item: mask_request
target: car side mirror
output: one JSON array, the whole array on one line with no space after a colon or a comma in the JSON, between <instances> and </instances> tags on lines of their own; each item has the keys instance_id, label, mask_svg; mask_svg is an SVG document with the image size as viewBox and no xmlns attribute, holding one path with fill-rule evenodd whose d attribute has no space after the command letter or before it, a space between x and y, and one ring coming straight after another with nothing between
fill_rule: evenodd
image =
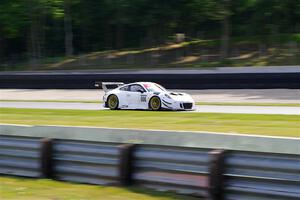
<instances>
[{"instance_id":1,"label":"car side mirror","mask_svg":"<svg viewBox=\"0 0 300 200\"><path fill-rule=\"evenodd\" d=\"M143 93L145 92L142 90L138 90L138 92Z\"/></svg>"}]
</instances>

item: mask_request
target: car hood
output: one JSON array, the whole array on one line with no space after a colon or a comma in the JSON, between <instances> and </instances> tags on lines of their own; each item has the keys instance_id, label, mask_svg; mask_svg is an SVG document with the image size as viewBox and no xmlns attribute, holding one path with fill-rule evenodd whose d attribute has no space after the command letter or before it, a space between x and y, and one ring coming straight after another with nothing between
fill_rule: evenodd
<instances>
[{"instance_id":1,"label":"car hood","mask_svg":"<svg viewBox=\"0 0 300 200\"><path fill-rule=\"evenodd\" d=\"M166 94L170 96L173 100L178 101L185 101L192 102L194 101L190 95L185 93L176 92L168 91L169 92L165 92L164 91L163 96Z\"/></svg>"}]
</instances>

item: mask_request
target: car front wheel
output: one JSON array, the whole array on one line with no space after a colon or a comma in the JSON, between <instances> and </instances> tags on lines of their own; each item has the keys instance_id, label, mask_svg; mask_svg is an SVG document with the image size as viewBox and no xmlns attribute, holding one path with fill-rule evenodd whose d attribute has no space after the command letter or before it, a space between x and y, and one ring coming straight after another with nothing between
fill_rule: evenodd
<instances>
[{"instance_id":1,"label":"car front wheel","mask_svg":"<svg viewBox=\"0 0 300 200\"><path fill-rule=\"evenodd\" d=\"M161 101L159 97L155 96L151 98L149 102L149 106L150 110L152 110L156 111L161 109Z\"/></svg>"}]
</instances>

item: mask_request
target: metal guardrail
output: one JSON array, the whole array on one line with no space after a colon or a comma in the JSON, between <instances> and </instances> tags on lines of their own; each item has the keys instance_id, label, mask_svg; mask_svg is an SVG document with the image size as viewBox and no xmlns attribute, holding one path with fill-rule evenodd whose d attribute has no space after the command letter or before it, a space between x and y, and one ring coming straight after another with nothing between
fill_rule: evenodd
<instances>
[{"instance_id":1,"label":"metal guardrail","mask_svg":"<svg viewBox=\"0 0 300 200\"><path fill-rule=\"evenodd\" d=\"M116 144L89 142L85 141L57 140L53 142L52 158L53 162L53 169L52 169L55 179L76 182L95 184L108 185L117 184L119 180L119 161L120 153Z\"/></svg>"},{"instance_id":2,"label":"metal guardrail","mask_svg":"<svg viewBox=\"0 0 300 200\"><path fill-rule=\"evenodd\" d=\"M132 163L128 169L128 178L132 178L132 184L162 191L174 191L181 194L186 194L204 197L210 197L219 192L223 192L224 200L253 199L260 200L271 199L300 199L300 155L295 155L260 153L231 151L226 154L224 165L218 167L224 169L224 173L216 177L216 168L212 168L212 155L209 149L188 148L164 146L138 145L132 150L132 157L128 157ZM122 146L117 144L68 140L53 140L48 159L52 159L51 170L43 170L42 160L44 140L23 137L1 136L0 145L0 153L1 157L0 164L1 174L35 177L44 177L43 171L50 171L54 179L76 182L106 185L121 184L121 172L124 168L124 160L121 162ZM211 179L224 178L224 183L221 188L213 185ZM218 197L214 199L222 199Z\"/></svg>"},{"instance_id":3,"label":"metal guardrail","mask_svg":"<svg viewBox=\"0 0 300 200\"><path fill-rule=\"evenodd\" d=\"M44 177L75 182L106 185L135 185L162 191L172 191L177 193L198 196L218 200L292 200L300 199L300 155L296 154L260 152L235 150L216 150L209 148L199 148L180 146L144 144L129 144L94 141L90 141L86 138L75 139L47 139L40 137L22 137L14 135L4 135L4 129L0 129L0 174L34 177ZM76 134L70 132L69 137L74 138ZM62 134L55 128L55 132Z\"/></svg>"},{"instance_id":4,"label":"metal guardrail","mask_svg":"<svg viewBox=\"0 0 300 200\"><path fill-rule=\"evenodd\" d=\"M242 152L229 152L225 161L225 166L226 170L224 175L225 177L225 187L224 185L225 200L236 200L247 199L264 200L268 199L285 200L300 200L300 156L292 155L258 153Z\"/></svg>"},{"instance_id":5,"label":"metal guardrail","mask_svg":"<svg viewBox=\"0 0 300 200\"><path fill-rule=\"evenodd\" d=\"M40 139L36 138L24 137L8 137L0 135L0 174L14 175L28 177L41 177L42 175L41 152L41 148Z\"/></svg>"},{"instance_id":6,"label":"metal guardrail","mask_svg":"<svg viewBox=\"0 0 300 200\"><path fill-rule=\"evenodd\" d=\"M134 159L133 170L134 168L133 178L134 182L138 185L158 190L168 190L175 191L182 194L191 194L197 196L208 196L209 156L209 150L189 148L168 147L158 146L149 146L139 145L134 151Z\"/></svg>"}]
</instances>

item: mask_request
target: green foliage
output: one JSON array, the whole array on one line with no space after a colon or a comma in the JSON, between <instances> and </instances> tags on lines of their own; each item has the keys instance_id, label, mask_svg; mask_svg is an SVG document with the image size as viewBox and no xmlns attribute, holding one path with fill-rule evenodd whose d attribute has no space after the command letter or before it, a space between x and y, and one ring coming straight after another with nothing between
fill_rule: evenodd
<instances>
[{"instance_id":1,"label":"green foliage","mask_svg":"<svg viewBox=\"0 0 300 200\"><path fill-rule=\"evenodd\" d=\"M23 11L25 10L25 6L21 4L21 0L12 1L8 0L2 0L0 4L0 34L1 36L1 31L4 38L15 38L20 36L21 31L25 24L24 18L25 18Z\"/></svg>"}]
</instances>

